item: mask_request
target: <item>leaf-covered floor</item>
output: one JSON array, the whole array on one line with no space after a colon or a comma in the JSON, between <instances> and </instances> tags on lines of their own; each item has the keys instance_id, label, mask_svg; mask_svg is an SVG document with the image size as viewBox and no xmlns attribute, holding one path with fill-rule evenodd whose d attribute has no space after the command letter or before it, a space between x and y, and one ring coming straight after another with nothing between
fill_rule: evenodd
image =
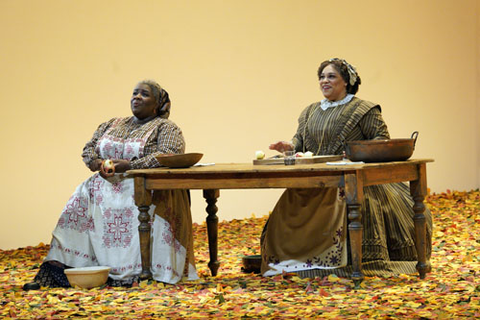
<instances>
[{"instance_id":1,"label":"leaf-covered floor","mask_svg":"<svg viewBox=\"0 0 480 320\"><path fill-rule=\"evenodd\" d=\"M24 292L21 285L32 280L48 249L48 245L0 251L0 318L30 319L91 318L113 319L124 318L200 318L208 317L231 318L289 318L316 317L346 319L382 319L405 318L421 319L480 318L480 227L480 191L468 192L449 192L429 196L426 201L434 216L434 251L431 259L433 270L424 281L413 275L404 275L394 278L366 277L359 290L355 290L350 280L334 276L312 279L303 279L290 275L267 278L241 272L241 259L243 255L259 253L259 237L266 217L223 222L219 223L219 259L222 264L217 277L209 276L205 225L194 225L197 266L201 280L175 285L166 285L152 281L143 281L131 288L118 288L104 287L90 290L74 289L46 289Z\"/></svg>"}]
</instances>

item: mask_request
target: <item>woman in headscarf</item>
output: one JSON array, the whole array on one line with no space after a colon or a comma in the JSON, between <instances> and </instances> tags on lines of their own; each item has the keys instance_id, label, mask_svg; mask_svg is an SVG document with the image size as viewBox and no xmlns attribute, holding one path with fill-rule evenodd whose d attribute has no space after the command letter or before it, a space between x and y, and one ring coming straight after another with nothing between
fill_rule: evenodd
<instances>
[{"instance_id":1,"label":"woman in headscarf","mask_svg":"<svg viewBox=\"0 0 480 320\"><path fill-rule=\"evenodd\" d=\"M173 122L168 120L171 105L168 93L157 82L146 80L138 83L134 89L130 103L133 116L124 118L114 118L100 125L83 149L82 157L86 165L94 174L79 186L68 201L53 232L50 250L33 282L25 285L24 289L35 289L41 286L56 287L70 287L64 268L95 266L111 266L108 284L115 286L129 286L138 279L142 270L138 226L138 209L134 202L134 186L133 179L125 174L126 170L160 167L156 157L161 154L177 154L185 152L185 142L181 129ZM193 250L192 222L188 195L186 190L166 191L155 191L149 213L152 221L152 256L151 271L155 280L167 283L176 283L183 279L197 279ZM114 169L110 169L104 164L109 160L113 161Z\"/></svg>"},{"instance_id":2,"label":"woman in headscarf","mask_svg":"<svg viewBox=\"0 0 480 320\"><path fill-rule=\"evenodd\" d=\"M320 189L287 189L277 203L264 228L261 240L262 266L261 271L265 277L285 272L295 272L302 276L309 277L322 276L334 273L340 276L350 276L352 272L351 266L348 262L346 204L343 190L339 188L324 188ZM270 145L270 149L282 152L289 150L300 152L310 151L315 155L342 155L345 141L379 139L389 139L388 129L382 117L380 105L356 97L361 80L355 68L343 59L334 58L323 62L318 69L320 88L326 98L305 108L298 119L298 130L291 141L279 141ZM407 274L416 273L417 259L413 218L413 202L407 185L402 183L364 187L364 200L361 207L363 230L362 255L362 263L363 274L367 276L389 276L402 273ZM426 208L425 213L427 221L427 259L430 259L432 219L430 211Z\"/></svg>"}]
</instances>

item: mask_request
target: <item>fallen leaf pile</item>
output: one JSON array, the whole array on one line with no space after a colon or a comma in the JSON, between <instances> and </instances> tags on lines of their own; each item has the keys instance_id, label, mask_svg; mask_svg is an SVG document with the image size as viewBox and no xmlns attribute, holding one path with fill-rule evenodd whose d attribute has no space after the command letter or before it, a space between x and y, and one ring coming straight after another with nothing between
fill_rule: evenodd
<instances>
[{"instance_id":1,"label":"fallen leaf pile","mask_svg":"<svg viewBox=\"0 0 480 320\"><path fill-rule=\"evenodd\" d=\"M48 250L48 245L0 251L0 319L27 319L98 318L107 319L130 318L203 318L207 317L232 318L292 318L313 317L347 319L382 319L405 318L419 319L480 318L480 227L480 192L476 190L468 192L449 191L428 196L426 202L434 217L432 272L422 281L415 275L403 275L391 278L367 277L356 290L351 280L334 276L311 279L302 279L290 274L267 278L252 273L247 275L241 271L241 259L243 255L259 254L259 236L267 217L219 222L219 260L221 264L218 277L211 277L207 264L209 260L205 225L194 224L197 265L200 280L173 285L168 285L154 281L142 281L130 288L104 287L87 290L77 288L22 291L22 285L32 280Z\"/></svg>"}]
</instances>

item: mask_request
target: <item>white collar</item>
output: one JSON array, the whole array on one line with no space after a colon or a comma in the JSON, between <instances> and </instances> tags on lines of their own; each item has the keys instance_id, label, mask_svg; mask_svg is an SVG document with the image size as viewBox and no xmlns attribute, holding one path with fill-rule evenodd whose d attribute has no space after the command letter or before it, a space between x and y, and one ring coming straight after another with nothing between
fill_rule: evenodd
<instances>
[{"instance_id":1,"label":"white collar","mask_svg":"<svg viewBox=\"0 0 480 320\"><path fill-rule=\"evenodd\" d=\"M327 99L326 98L321 101L321 105L320 105L323 110L325 110L329 108L334 107L345 104L349 102L353 99L354 95L352 94L347 94L346 97L341 100L337 101L330 101Z\"/></svg>"}]
</instances>

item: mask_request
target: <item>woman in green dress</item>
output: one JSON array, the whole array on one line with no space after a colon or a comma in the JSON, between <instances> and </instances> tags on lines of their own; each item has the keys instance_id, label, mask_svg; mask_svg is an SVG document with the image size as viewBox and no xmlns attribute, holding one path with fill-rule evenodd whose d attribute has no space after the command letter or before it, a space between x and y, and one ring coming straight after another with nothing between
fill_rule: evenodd
<instances>
[{"instance_id":1,"label":"woman in green dress","mask_svg":"<svg viewBox=\"0 0 480 320\"><path fill-rule=\"evenodd\" d=\"M348 260L346 203L343 188L324 188L320 189L287 189L277 203L264 228L261 240L262 266L261 271L265 277L286 272L295 272L302 276L310 277L321 276L334 273L340 276L350 276L352 269ZM302 111L298 120L298 130L291 141L279 141L270 145L270 149L282 152L289 150L304 152L310 151L315 155L343 155L345 141L379 139L390 139L388 129L382 117L380 105L356 97L361 80L355 68L344 60L335 58L323 62L318 69L320 88L325 98L321 101L310 105ZM407 185L403 183L396 183L364 187L364 200L361 207L363 230L362 248L363 252L363 273L367 276L390 276L402 273L407 274L416 273L417 258L414 239L413 202ZM425 213L427 224L427 261L430 257L432 220L430 211L426 208Z\"/></svg>"}]
</instances>

